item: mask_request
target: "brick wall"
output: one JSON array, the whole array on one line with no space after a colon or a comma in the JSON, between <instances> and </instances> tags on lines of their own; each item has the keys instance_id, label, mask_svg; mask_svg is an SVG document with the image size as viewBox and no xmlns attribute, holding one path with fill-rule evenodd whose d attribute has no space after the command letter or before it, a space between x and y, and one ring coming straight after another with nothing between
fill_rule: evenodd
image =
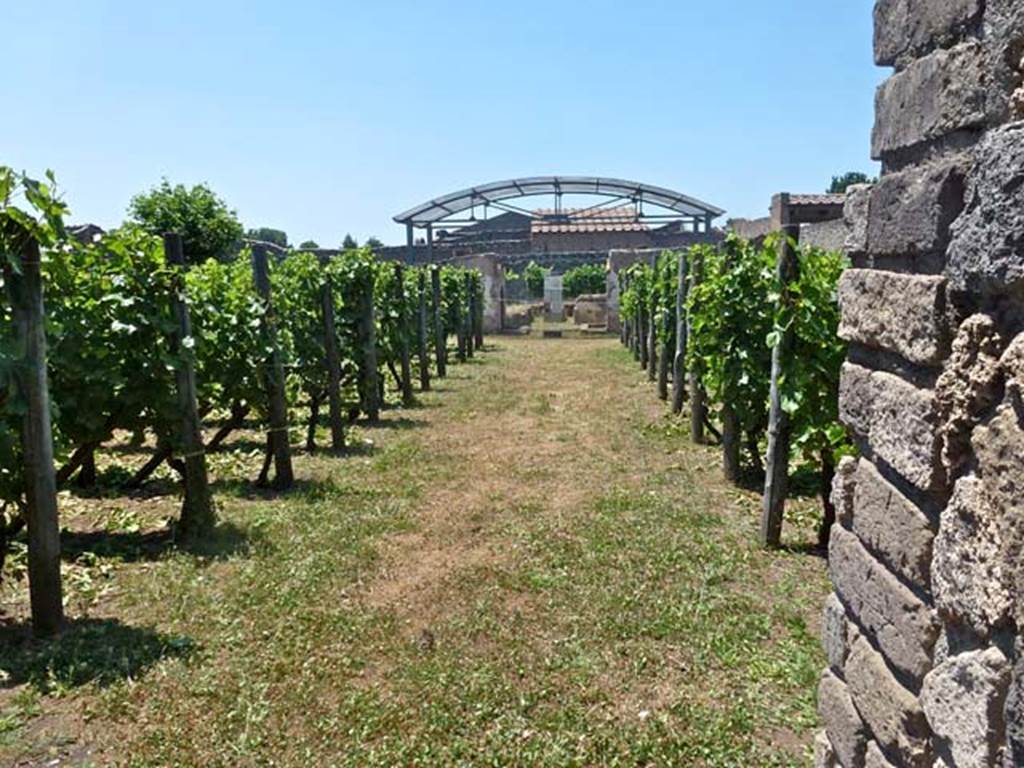
<instances>
[{"instance_id":1,"label":"brick wall","mask_svg":"<svg viewBox=\"0 0 1024 768\"><path fill-rule=\"evenodd\" d=\"M881 0L875 7L877 64L894 68L892 76L878 89L872 147L884 170L878 185L854 189L847 203L848 246L854 266L841 283L842 335L852 344L841 382L841 417L858 438L864 457L841 466L834 493L840 515L830 545L830 568L835 590L825 609L824 642L830 664L819 685L819 706L826 730L817 738L817 766L1024 767L1024 652L1018 630L1024 626L1024 570L1021 566L1024 520L1024 92L1021 86L1024 49L1023 0Z\"/></svg>"}]
</instances>

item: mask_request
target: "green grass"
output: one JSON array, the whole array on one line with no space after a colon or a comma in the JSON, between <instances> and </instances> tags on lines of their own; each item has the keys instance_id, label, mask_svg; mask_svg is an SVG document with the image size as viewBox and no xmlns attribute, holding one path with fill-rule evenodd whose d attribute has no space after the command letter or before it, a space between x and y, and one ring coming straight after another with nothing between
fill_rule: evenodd
<instances>
[{"instance_id":1,"label":"green grass","mask_svg":"<svg viewBox=\"0 0 1024 768\"><path fill-rule=\"evenodd\" d=\"M817 675L824 664L811 625L828 586L820 561L802 555L760 552L754 545L756 497L721 484L713 451L687 445L632 362L613 340L561 344L518 338L462 367L418 408L387 415L394 425L353 431L352 442L374 446L344 458L317 456L299 459L300 489L284 497L254 495L244 483L253 461L221 460L232 481L221 495L223 532L202 553L165 548L142 557L118 547L68 567L88 574L93 586L75 586L71 604L85 606L68 636L44 646L19 641L0 648L6 691L0 694L0 763L74 750L79 764L250 766L794 766L807 764ZM120 503L100 516L108 528L136 537L150 514Z\"/></svg>"}]
</instances>

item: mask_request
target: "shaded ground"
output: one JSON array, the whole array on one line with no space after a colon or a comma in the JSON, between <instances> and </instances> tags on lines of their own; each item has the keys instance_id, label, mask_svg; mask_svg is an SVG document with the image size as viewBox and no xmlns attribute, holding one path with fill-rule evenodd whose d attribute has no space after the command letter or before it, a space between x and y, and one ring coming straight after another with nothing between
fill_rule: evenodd
<instances>
[{"instance_id":1,"label":"shaded ground","mask_svg":"<svg viewBox=\"0 0 1024 768\"><path fill-rule=\"evenodd\" d=\"M822 560L801 555L756 550L757 497L720 482L715 450L690 446L627 354L611 339L546 341L526 337L499 339L485 355L460 367L415 409L388 411L383 425L352 434L360 449L347 457L299 456L300 490L286 497L258 496L240 482L259 460L252 452L216 457L224 524L218 538L202 553L179 553L151 529L176 512L176 499L64 499L73 554L67 566L74 629L58 643L38 647L26 639L11 585L2 592L10 622L0 633L0 764L155 765L239 766L628 765L760 766L808 764L816 676L824 662L817 649L817 615L828 586ZM793 544L813 541L806 503L794 505ZM89 533L99 525L117 534L108 542Z\"/></svg>"}]
</instances>

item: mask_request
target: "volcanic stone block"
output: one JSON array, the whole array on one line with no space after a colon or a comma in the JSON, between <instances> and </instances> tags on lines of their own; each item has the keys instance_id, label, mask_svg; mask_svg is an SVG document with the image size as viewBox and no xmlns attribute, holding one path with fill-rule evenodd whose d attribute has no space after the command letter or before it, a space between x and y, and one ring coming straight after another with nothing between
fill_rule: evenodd
<instances>
[{"instance_id":1,"label":"volcanic stone block","mask_svg":"<svg viewBox=\"0 0 1024 768\"><path fill-rule=\"evenodd\" d=\"M964 209L966 159L960 154L939 162L885 175L871 188L870 213L867 228L867 249L874 255L899 256L915 256L944 253L950 240L950 227Z\"/></svg>"},{"instance_id":2,"label":"volcanic stone block","mask_svg":"<svg viewBox=\"0 0 1024 768\"><path fill-rule=\"evenodd\" d=\"M946 279L941 277L898 274L876 270L848 269L841 277L838 290L842 314L839 336L845 340L895 352L917 364L936 365L948 354L948 334L944 317Z\"/></svg>"},{"instance_id":3,"label":"volcanic stone block","mask_svg":"<svg viewBox=\"0 0 1024 768\"><path fill-rule=\"evenodd\" d=\"M1018 651L1012 680L1005 708L1006 729L1007 733L1006 764L1007 768L1024 765L1024 656L1020 652L1021 642L1018 640Z\"/></svg>"},{"instance_id":4,"label":"volcanic stone block","mask_svg":"<svg viewBox=\"0 0 1024 768\"><path fill-rule=\"evenodd\" d=\"M814 745L814 768L842 768L837 761L834 750L828 738L826 731L821 731L816 734Z\"/></svg>"},{"instance_id":5,"label":"volcanic stone block","mask_svg":"<svg viewBox=\"0 0 1024 768\"><path fill-rule=\"evenodd\" d=\"M847 363L843 368L840 392L840 415L845 423L863 436L867 425L866 435L875 454L896 470L912 484L924 490L931 490L940 486L943 478L939 456L940 446L935 398L932 391L919 388L892 374L876 371L865 376L866 369Z\"/></svg>"},{"instance_id":6,"label":"volcanic stone block","mask_svg":"<svg viewBox=\"0 0 1024 768\"><path fill-rule=\"evenodd\" d=\"M1001 651L995 647L954 656L934 669L925 679L921 695L921 702L927 719L935 733L947 743L955 765L959 768L984 768L995 764L996 756L1003 739L1002 729L998 725L1002 721L1005 698L1010 679L1010 665Z\"/></svg>"},{"instance_id":7,"label":"volcanic stone block","mask_svg":"<svg viewBox=\"0 0 1024 768\"><path fill-rule=\"evenodd\" d=\"M875 31L875 62L881 66L891 66L907 55L918 55L936 47L948 45L957 41L965 28L978 17L982 9L981 0L942 0L938 2L923 0L881 0L876 4L874 13Z\"/></svg>"},{"instance_id":8,"label":"volcanic stone block","mask_svg":"<svg viewBox=\"0 0 1024 768\"><path fill-rule=\"evenodd\" d=\"M836 469L833 481L833 487L830 495L831 501L836 509L837 521L848 528L852 526L852 520L854 508L856 475L858 470L858 461L855 457L846 456L841 459Z\"/></svg>"},{"instance_id":9,"label":"volcanic stone block","mask_svg":"<svg viewBox=\"0 0 1024 768\"><path fill-rule=\"evenodd\" d=\"M876 741L870 741L865 754L865 768L896 768L885 756L878 745Z\"/></svg>"},{"instance_id":10,"label":"volcanic stone block","mask_svg":"<svg viewBox=\"0 0 1024 768\"><path fill-rule=\"evenodd\" d=\"M881 655L875 651L863 636L852 647L846 670L848 687L858 712L881 746L902 764L916 768L930 767L929 727L917 698L894 678Z\"/></svg>"},{"instance_id":11,"label":"volcanic stone block","mask_svg":"<svg viewBox=\"0 0 1024 768\"><path fill-rule=\"evenodd\" d=\"M867 236L868 230L869 208L872 186L868 184L852 185L848 188L844 208L844 220L847 230L845 249L851 256L863 254L868 250L868 243Z\"/></svg>"},{"instance_id":12,"label":"volcanic stone block","mask_svg":"<svg viewBox=\"0 0 1024 768\"><path fill-rule=\"evenodd\" d=\"M857 537L839 526L833 526L829 554L829 570L838 595L863 629L874 637L879 647L893 666L919 682L931 668L932 653L939 629L933 610L904 585L863 547ZM851 664L847 658L846 669Z\"/></svg>"},{"instance_id":13,"label":"volcanic stone block","mask_svg":"<svg viewBox=\"0 0 1024 768\"><path fill-rule=\"evenodd\" d=\"M855 489L853 523L852 530L861 540L863 544L893 570L914 584L928 585L931 578L930 568L934 535L927 516L885 479L869 461L862 459L859 463Z\"/></svg>"},{"instance_id":14,"label":"volcanic stone block","mask_svg":"<svg viewBox=\"0 0 1024 768\"><path fill-rule=\"evenodd\" d=\"M955 621L965 623L981 636L988 636L993 630L1008 621L1013 604L1012 587L1007 569L1010 565L1003 560L1002 532L999 520L985 493L982 482L972 476L959 480L947 509L943 512L939 532L935 541L932 580L937 608Z\"/></svg>"},{"instance_id":15,"label":"volcanic stone block","mask_svg":"<svg viewBox=\"0 0 1024 768\"><path fill-rule=\"evenodd\" d=\"M831 667L836 670L841 670L845 663L848 652L848 636L847 631L848 623L844 607L835 593L830 593L823 610L822 635L822 644Z\"/></svg>"},{"instance_id":16,"label":"volcanic stone block","mask_svg":"<svg viewBox=\"0 0 1024 768\"><path fill-rule=\"evenodd\" d=\"M818 705L819 713L826 726L828 738L841 765L845 768L862 768L868 734L854 704L846 685L830 671L826 671L820 681L818 691Z\"/></svg>"},{"instance_id":17,"label":"volcanic stone block","mask_svg":"<svg viewBox=\"0 0 1024 768\"><path fill-rule=\"evenodd\" d=\"M880 160L897 151L909 148L959 130L982 127L986 119L985 58L983 46L978 41L970 41L947 50L939 50L910 64L904 71L895 75L880 86L876 95L876 119L872 139L872 157Z\"/></svg>"},{"instance_id":18,"label":"volcanic stone block","mask_svg":"<svg viewBox=\"0 0 1024 768\"><path fill-rule=\"evenodd\" d=\"M1024 121L990 131L976 149L976 169L971 179L966 210L952 228L952 241L949 247L947 273L954 288L979 293L1000 294L1024 292Z\"/></svg>"}]
</instances>

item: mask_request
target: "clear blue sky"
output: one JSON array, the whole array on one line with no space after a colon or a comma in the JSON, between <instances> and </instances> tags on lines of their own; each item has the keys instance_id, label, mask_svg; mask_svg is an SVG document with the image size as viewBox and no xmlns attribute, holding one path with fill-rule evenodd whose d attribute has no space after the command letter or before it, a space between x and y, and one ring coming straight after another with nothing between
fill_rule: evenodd
<instances>
[{"instance_id":1,"label":"clear blue sky","mask_svg":"<svg viewBox=\"0 0 1024 768\"><path fill-rule=\"evenodd\" d=\"M824 191L832 174L852 169L876 172L868 156L874 88L885 74L871 63L871 0L656 0L473 1L325 0L128 2L6 0L0 7L7 71L0 87L0 163L37 173L54 168L76 220L117 225L131 196L167 177L173 182L207 182L238 211L246 225L284 228L294 243L309 238L335 246L346 232L400 243L405 235L390 217L431 197L479 183L518 176L561 174L614 176L670 187L727 209L730 216L764 216L772 192Z\"/></svg>"}]
</instances>

